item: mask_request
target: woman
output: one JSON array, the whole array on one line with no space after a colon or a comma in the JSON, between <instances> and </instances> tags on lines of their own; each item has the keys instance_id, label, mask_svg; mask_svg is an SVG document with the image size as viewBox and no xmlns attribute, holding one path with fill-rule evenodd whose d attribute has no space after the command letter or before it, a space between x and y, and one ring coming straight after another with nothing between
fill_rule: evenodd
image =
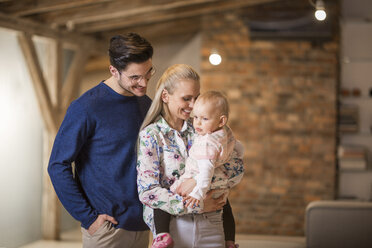
<instances>
[{"instance_id":1,"label":"woman","mask_svg":"<svg viewBox=\"0 0 372 248\"><path fill-rule=\"evenodd\" d=\"M145 205L144 212L144 219L155 235L153 215L153 208L159 208L173 215L170 225L170 231L176 247L211 247L215 248L224 247L224 237L222 219L222 208L224 204L223 197L214 200L209 196L200 204L203 208L199 207L189 208L184 205L182 196L173 192L169 191L170 186L184 173L185 162L194 137L194 129L188 120L195 101L200 92L199 76L189 65L177 64L167 69L158 82L156 95L142 125L139 137L137 170L139 175L137 179L140 201ZM242 160L230 163L230 169L228 175L224 174L217 178L222 181L227 181L232 185L240 181L243 170Z\"/></svg>"}]
</instances>

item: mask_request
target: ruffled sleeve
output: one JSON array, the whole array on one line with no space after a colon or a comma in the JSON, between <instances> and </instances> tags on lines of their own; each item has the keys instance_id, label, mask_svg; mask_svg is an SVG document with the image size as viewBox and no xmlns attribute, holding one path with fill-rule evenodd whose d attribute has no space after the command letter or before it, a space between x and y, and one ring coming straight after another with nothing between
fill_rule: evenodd
<instances>
[{"instance_id":1,"label":"ruffled sleeve","mask_svg":"<svg viewBox=\"0 0 372 248\"><path fill-rule=\"evenodd\" d=\"M213 163L215 163L219 156L221 149L221 145L211 139L210 135L206 134L208 135L200 136L196 138L194 143L190 150L190 157L196 160L209 160Z\"/></svg>"}]
</instances>

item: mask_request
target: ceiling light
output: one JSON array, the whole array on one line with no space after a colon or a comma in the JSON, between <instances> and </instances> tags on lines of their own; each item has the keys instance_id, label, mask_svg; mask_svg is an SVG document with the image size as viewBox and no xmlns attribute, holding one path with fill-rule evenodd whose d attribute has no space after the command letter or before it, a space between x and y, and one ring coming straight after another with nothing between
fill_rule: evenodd
<instances>
[{"instance_id":1,"label":"ceiling light","mask_svg":"<svg viewBox=\"0 0 372 248\"><path fill-rule=\"evenodd\" d=\"M325 20L327 15L325 9L323 0L317 0L315 6L316 9L315 14L314 14L317 20L321 21Z\"/></svg>"},{"instance_id":2,"label":"ceiling light","mask_svg":"<svg viewBox=\"0 0 372 248\"><path fill-rule=\"evenodd\" d=\"M222 58L221 57L218 53L219 52L212 52L210 56L209 57L209 62L213 65L217 66L218 65L222 62Z\"/></svg>"}]
</instances>

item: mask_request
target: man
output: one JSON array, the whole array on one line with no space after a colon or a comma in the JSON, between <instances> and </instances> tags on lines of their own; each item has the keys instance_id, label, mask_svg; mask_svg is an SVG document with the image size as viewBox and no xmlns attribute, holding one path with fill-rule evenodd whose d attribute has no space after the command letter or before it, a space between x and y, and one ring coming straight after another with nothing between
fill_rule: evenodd
<instances>
[{"instance_id":1,"label":"man","mask_svg":"<svg viewBox=\"0 0 372 248\"><path fill-rule=\"evenodd\" d=\"M105 247L114 248L119 247L148 248L148 226L143 222L142 205L138 198L136 179L136 154L135 150L139 129L145 115L151 103L150 98L146 96L147 84L151 77L155 72L152 62L153 48L149 42L137 34L131 33L124 36L115 36L111 38L109 52L111 77L89 90L76 100L71 103L55 139L48 167L49 174L56 192L61 202L68 212L76 219L81 222L83 238L83 247ZM72 170L72 162L76 163L74 176Z\"/></svg>"}]
</instances>

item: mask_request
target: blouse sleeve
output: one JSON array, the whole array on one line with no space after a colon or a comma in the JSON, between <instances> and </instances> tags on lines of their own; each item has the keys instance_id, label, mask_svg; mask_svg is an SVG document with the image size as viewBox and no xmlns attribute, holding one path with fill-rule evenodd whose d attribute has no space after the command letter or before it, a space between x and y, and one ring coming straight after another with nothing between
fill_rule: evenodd
<instances>
[{"instance_id":1,"label":"blouse sleeve","mask_svg":"<svg viewBox=\"0 0 372 248\"><path fill-rule=\"evenodd\" d=\"M162 144L155 130L145 129L139 134L137 169L137 181L139 198L142 203L152 208L156 208L161 209L173 215L180 215L186 212L181 196L172 192L166 188L162 187L161 182L161 177L163 176L164 166L161 156L163 149Z\"/></svg>"},{"instance_id":2,"label":"blouse sleeve","mask_svg":"<svg viewBox=\"0 0 372 248\"><path fill-rule=\"evenodd\" d=\"M226 163L223 165L227 172L228 187L230 188L234 186L240 182L243 177L244 173L244 166L243 161L238 155L234 150L234 152L232 158Z\"/></svg>"},{"instance_id":3,"label":"blouse sleeve","mask_svg":"<svg viewBox=\"0 0 372 248\"><path fill-rule=\"evenodd\" d=\"M243 161L241 158L241 154L238 153L235 148L230 157L229 160L220 167L217 169L221 168L222 171L223 169L223 177L213 177L212 181L216 187L220 186L227 185L228 189L234 186L240 182L243 177L244 173L244 166Z\"/></svg>"}]
</instances>

